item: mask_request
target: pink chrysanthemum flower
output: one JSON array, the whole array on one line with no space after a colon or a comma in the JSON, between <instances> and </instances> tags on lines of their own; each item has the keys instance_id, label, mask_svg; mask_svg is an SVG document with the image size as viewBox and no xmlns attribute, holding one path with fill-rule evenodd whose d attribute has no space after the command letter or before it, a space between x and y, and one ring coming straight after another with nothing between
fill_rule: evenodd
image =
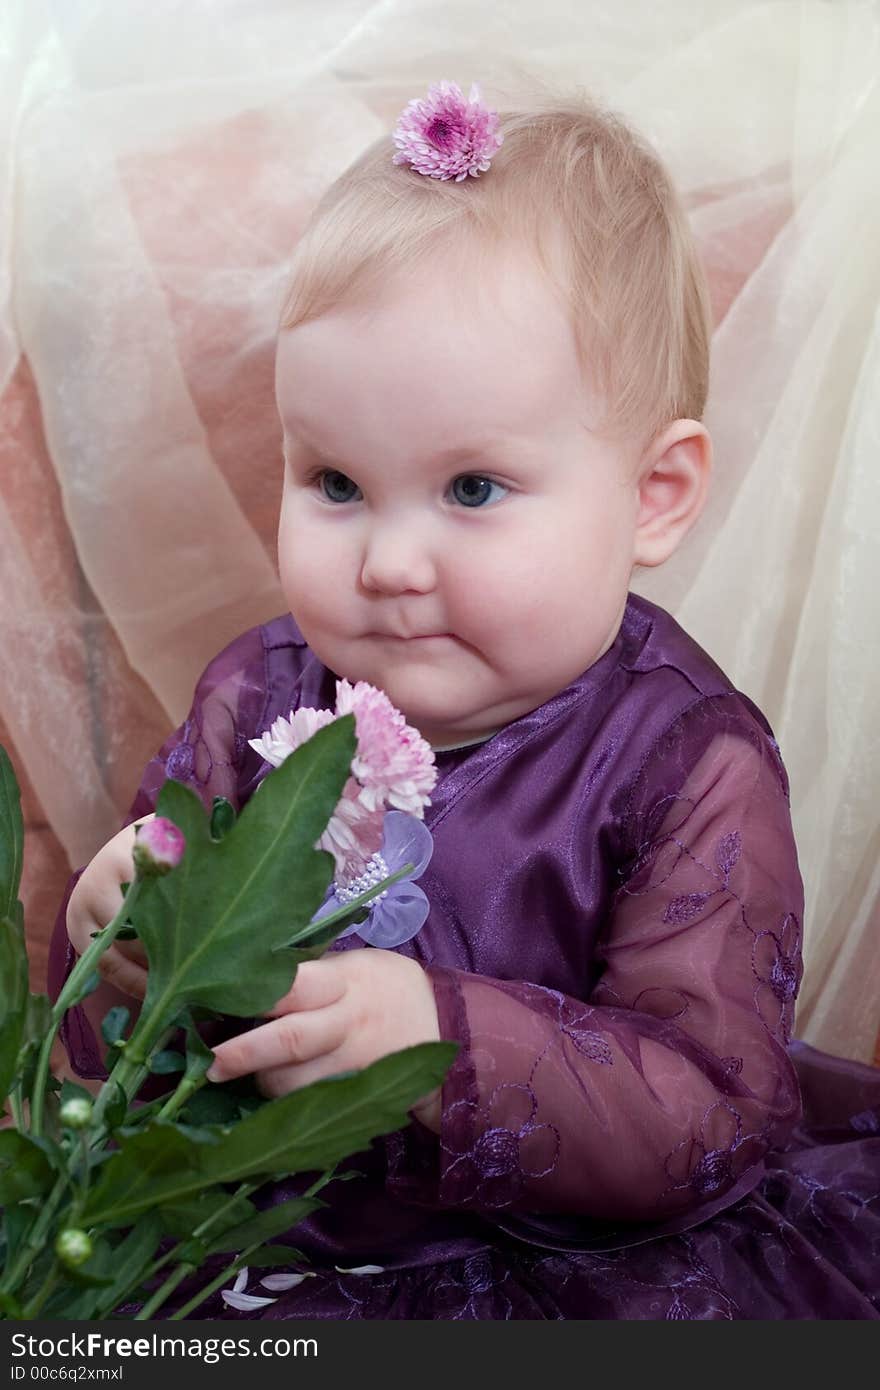
<instances>
[{"instance_id":1,"label":"pink chrysanthemum flower","mask_svg":"<svg viewBox=\"0 0 880 1390\"><path fill-rule=\"evenodd\" d=\"M357 733L357 752L351 770L361 787L360 802L370 812L389 806L422 817L424 807L431 804L429 794L438 779L433 750L414 727L408 725L384 692L364 681L358 681L354 687L345 679L337 682L336 716L354 713Z\"/></svg>"},{"instance_id":2,"label":"pink chrysanthemum flower","mask_svg":"<svg viewBox=\"0 0 880 1390\"><path fill-rule=\"evenodd\" d=\"M258 739L249 740L249 744L272 766L279 767L289 754L309 739L322 727L334 721L337 716L329 709L301 708L291 713L289 718L278 717L269 730Z\"/></svg>"},{"instance_id":3,"label":"pink chrysanthemum flower","mask_svg":"<svg viewBox=\"0 0 880 1390\"><path fill-rule=\"evenodd\" d=\"M300 708L287 718L279 717L262 737L248 742L270 765L277 766L320 728L347 714L355 714L357 750L348 779L333 814L317 846L332 854L336 868L336 883L343 887L357 880L382 845L385 809L389 806L422 817L437 776L432 747L404 719L383 692L365 682L350 683L345 680L337 681L336 711Z\"/></svg>"},{"instance_id":4,"label":"pink chrysanthemum flower","mask_svg":"<svg viewBox=\"0 0 880 1390\"><path fill-rule=\"evenodd\" d=\"M442 81L429 88L427 99L415 99L409 102L399 117L393 138L399 152L392 157L395 164L408 164L419 173L436 179L461 181L470 175L476 178L490 167L491 157L503 143L503 136L497 132L498 113L488 109L481 102L478 84L472 84L469 100L465 102L461 89L455 82Z\"/></svg>"},{"instance_id":5,"label":"pink chrysanthemum flower","mask_svg":"<svg viewBox=\"0 0 880 1390\"><path fill-rule=\"evenodd\" d=\"M367 811L360 800L360 786L353 777L348 779L339 802L319 842L319 847L331 853L336 866L336 883L347 885L359 877L372 857L381 846L384 810Z\"/></svg>"}]
</instances>

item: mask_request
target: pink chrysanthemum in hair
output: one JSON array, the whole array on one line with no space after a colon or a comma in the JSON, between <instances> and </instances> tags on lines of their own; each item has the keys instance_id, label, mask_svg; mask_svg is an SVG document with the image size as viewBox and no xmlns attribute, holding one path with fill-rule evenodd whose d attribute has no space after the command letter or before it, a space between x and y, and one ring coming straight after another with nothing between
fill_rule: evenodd
<instances>
[{"instance_id":1,"label":"pink chrysanthemum in hair","mask_svg":"<svg viewBox=\"0 0 880 1390\"><path fill-rule=\"evenodd\" d=\"M503 136L497 132L498 113L487 109L481 102L478 84L473 83L467 103L457 83L442 81L429 88L427 99L415 99L409 102L400 116L393 137L399 152L392 157L395 164L408 164L419 173L436 179L461 181L469 175L476 177L490 167L491 157L503 143Z\"/></svg>"}]
</instances>

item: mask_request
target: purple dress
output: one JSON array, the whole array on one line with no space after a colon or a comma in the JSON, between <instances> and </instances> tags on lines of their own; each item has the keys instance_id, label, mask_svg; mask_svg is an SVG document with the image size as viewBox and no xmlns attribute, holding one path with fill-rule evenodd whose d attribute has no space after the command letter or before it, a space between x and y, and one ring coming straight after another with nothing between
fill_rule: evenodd
<instances>
[{"instance_id":1,"label":"purple dress","mask_svg":"<svg viewBox=\"0 0 880 1390\"><path fill-rule=\"evenodd\" d=\"M664 609L630 594L620 631L608 652L564 689L481 744L436 754L439 777L424 819L435 840L432 862L420 882L432 906L425 927L399 950L423 963L434 985L442 1037L463 1044L443 1089L440 1137L415 1121L349 1162L364 1178L332 1184L321 1194L330 1203L289 1234L315 1273L264 1308L243 1314L213 1295L194 1317L470 1319L859 1319L880 1317L880 1071L821 1053L789 1037L802 966L803 891L791 825L786 771L766 719ZM125 824L151 811L166 776L188 783L209 807L219 793L241 808L267 769L247 743L296 706L333 707L336 677L310 652L291 617L283 616L241 635L211 662L198 684L189 716L149 764ZM64 1041L81 1075L104 1075L93 1033L80 1008L67 1015ZM63 918L74 874L57 921L50 970L54 995L71 963ZM264 1201L282 1200L307 1186L303 1177L264 1190ZM253 1269L246 1292L271 1297ZM382 1273L338 1273L370 1263ZM363 945L354 935L333 949Z\"/></svg>"}]
</instances>

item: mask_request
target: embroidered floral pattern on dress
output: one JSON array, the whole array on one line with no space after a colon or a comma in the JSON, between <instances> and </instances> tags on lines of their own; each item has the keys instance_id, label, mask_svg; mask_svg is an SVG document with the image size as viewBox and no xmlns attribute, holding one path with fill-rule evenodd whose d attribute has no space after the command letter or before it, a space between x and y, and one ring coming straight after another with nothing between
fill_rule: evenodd
<instances>
[{"instance_id":1,"label":"embroidered floral pattern on dress","mask_svg":"<svg viewBox=\"0 0 880 1390\"><path fill-rule=\"evenodd\" d=\"M672 1181L667 1191L692 1190L702 1201L712 1198L731 1185L743 1166L739 1160L739 1152L747 1142L751 1148L763 1137L759 1135L743 1135L742 1117L731 1104L719 1101L710 1106L704 1114L698 1139L686 1138L667 1157L664 1168Z\"/></svg>"},{"instance_id":2,"label":"embroidered floral pattern on dress","mask_svg":"<svg viewBox=\"0 0 880 1390\"><path fill-rule=\"evenodd\" d=\"M181 781L185 781L192 777L195 761L195 756L193 748L189 743L181 743L172 749L165 762L165 771L168 777Z\"/></svg>"},{"instance_id":3,"label":"embroidered floral pattern on dress","mask_svg":"<svg viewBox=\"0 0 880 1390\"><path fill-rule=\"evenodd\" d=\"M707 870L711 875L720 879L719 886L707 891L686 893L669 900L662 920L667 923L684 923L690 920L714 897L730 889L730 875L740 856L742 847L741 833L737 830L723 834L715 849L715 869ZM669 837L684 853L693 857L689 848L674 837Z\"/></svg>"},{"instance_id":4,"label":"embroidered floral pattern on dress","mask_svg":"<svg viewBox=\"0 0 880 1390\"><path fill-rule=\"evenodd\" d=\"M876 1111L866 1110L850 1117L849 1122L850 1127L859 1133L869 1135L880 1134L880 1116Z\"/></svg>"},{"instance_id":5,"label":"embroidered floral pattern on dress","mask_svg":"<svg viewBox=\"0 0 880 1390\"><path fill-rule=\"evenodd\" d=\"M478 1252L458 1264L448 1266L433 1288L432 1306L436 1309L435 1317L452 1320L478 1320L486 1316L486 1305L493 1309L491 1316L496 1319L510 1320L513 1312L512 1305L502 1286L509 1276L506 1272L499 1281L489 1252Z\"/></svg>"},{"instance_id":6,"label":"embroidered floral pattern on dress","mask_svg":"<svg viewBox=\"0 0 880 1390\"><path fill-rule=\"evenodd\" d=\"M503 1083L492 1090L484 1107L466 1099L455 1102L447 1111L448 1127L454 1133L466 1116L466 1132L478 1134L474 1140L461 1150L444 1138L442 1147L450 1161L446 1167L444 1184L454 1181L458 1206L475 1203L488 1208L508 1207L521 1194L526 1180L544 1177L553 1171L558 1160L560 1138L555 1126L534 1123L538 1107L537 1098L529 1086L516 1083ZM516 1129L509 1127L512 1093L515 1100L522 1098L528 1113ZM507 1121L506 1125L492 1122L496 1113ZM548 1144L552 1159L547 1163Z\"/></svg>"},{"instance_id":7,"label":"embroidered floral pattern on dress","mask_svg":"<svg viewBox=\"0 0 880 1390\"><path fill-rule=\"evenodd\" d=\"M592 1062L602 1065L613 1065L613 1057L611 1048L603 1036L592 1027L580 1027L579 1025L592 1020L595 1015L595 1009L566 996L557 990L545 987L531 986L530 988L553 1000L556 1005L556 1020L560 1034L569 1038L580 1054ZM550 1044L538 1055L529 1080L531 1080L539 1063L546 1055Z\"/></svg>"},{"instance_id":8,"label":"embroidered floral pattern on dress","mask_svg":"<svg viewBox=\"0 0 880 1390\"><path fill-rule=\"evenodd\" d=\"M348 1305L348 1310L344 1315L346 1320L376 1317L382 1315L375 1311L388 1304L396 1286L396 1279L393 1274L373 1275L358 1275L350 1273L335 1280L336 1289Z\"/></svg>"},{"instance_id":9,"label":"embroidered floral pattern on dress","mask_svg":"<svg viewBox=\"0 0 880 1390\"><path fill-rule=\"evenodd\" d=\"M800 930L797 919L790 913L785 916L778 932L765 929L756 935L752 951L752 966L757 982L754 998L758 1013L769 1030L785 1044L789 1041L794 1015L794 1006L802 973Z\"/></svg>"},{"instance_id":10,"label":"embroidered floral pattern on dress","mask_svg":"<svg viewBox=\"0 0 880 1390\"><path fill-rule=\"evenodd\" d=\"M739 969L748 961L754 981L753 1000L760 1024L775 1041L785 1046L789 1039L801 973L799 921L793 912L784 913L778 930L763 925L757 931L751 918L766 922L766 912L750 900L755 893L756 847L752 839L747 859L743 827L725 828L705 845L682 834L692 823L699 799L666 794L661 808L647 807L633 817L633 825L653 825L654 839L639 843L631 876L619 889L620 898L657 899L659 888L682 881L682 889L669 896L657 918L666 926L697 932L718 932L720 944L739 935L749 952ZM665 1158L665 1169L672 1181L668 1193L686 1189L705 1202L725 1192L772 1142L775 1114L761 1095L762 1078L756 1070L744 1076L745 1058L741 1055L719 1056L731 1098L714 1104L705 1112L699 1133L682 1140ZM695 997L683 989L652 985L636 994L614 998L619 1006L642 1010L677 1025L685 1036L700 1037L700 1024L692 1020ZM759 754L753 787L763 789L758 773L771 758L775 770L779 751L770 739L743 741L744 757L749 745ZM752 1049L753 1067L764 1067L767 1054ZM705 950L702 939L694 936L694 951ZM726 1115L726 1127L720 1136L717 1127ZM740 814L751 802L744 798Z\"/></svg>"},{"instance_id":11,"label":"embroidered floral pattern on dress","mask_svg":"<svg viewBox=\"0 0 880 1390\"><path fill-rule=\"evenodd\" d=\"M239 766L243 755L239 744L246 744L243 735L236 735L234 747L230 749L232 756L228 759L218 759L213 755L199 720L192 715L181 728L181 740L165 756L163 769L166 777L192 785L194 789L204 791L213 780L218 769L227 769L230 776Z\"/></svg>"}]
</instances>

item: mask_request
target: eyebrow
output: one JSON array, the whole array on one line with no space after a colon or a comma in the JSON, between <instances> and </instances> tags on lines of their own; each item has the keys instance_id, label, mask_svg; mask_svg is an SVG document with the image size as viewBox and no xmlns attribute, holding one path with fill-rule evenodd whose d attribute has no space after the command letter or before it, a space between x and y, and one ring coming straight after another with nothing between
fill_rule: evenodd
<instances>
[{"instance_id":1,"label":"eyebrow","mask_svg":"<svg viewBox=\"0 0 880 1390\"><path fill-rule=\"evenodd\" d=\"M518 441L512 437L499 437L489 442L471 445L458 445L442 449L427 459L426 463L433 467L446 466L478 457L483 458L497 458L502 450L512 445L516 446ZM297 446L322 463L344 472L350 467L345 460L341 460L329 453L314 446L304 439L291 436L291 443Z\"/></svg>"}]
</instances>

